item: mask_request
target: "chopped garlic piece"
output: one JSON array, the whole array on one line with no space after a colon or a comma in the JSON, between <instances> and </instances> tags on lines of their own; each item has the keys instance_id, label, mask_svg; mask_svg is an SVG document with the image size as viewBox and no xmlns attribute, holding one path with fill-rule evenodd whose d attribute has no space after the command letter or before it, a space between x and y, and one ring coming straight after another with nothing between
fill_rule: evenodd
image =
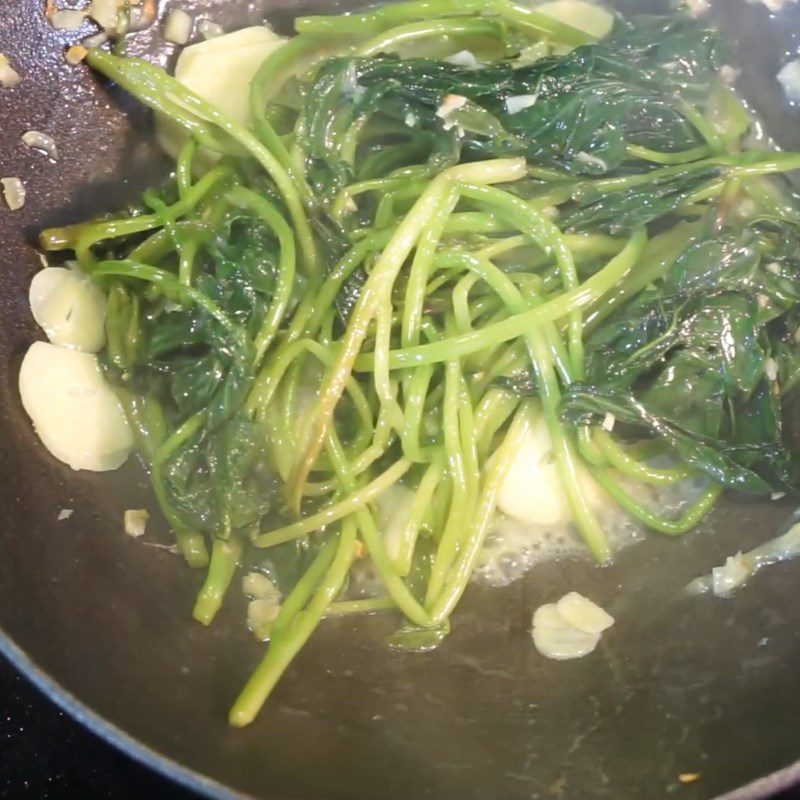
<instances>
[{"instance_id":1,"label":"chopped garlic piece","mask_svg":"<svg viewBox=\"0 0 800 800\"><path fill-rule=\"evenodd\" d=\"M778 378L779 370L778 365L774 358L769 357L765 362L764 367L765 374L770 381L774 381Z\"/></svg>"},{"instance_id":2,"label":"chopped garlic piece","mask_svg":"<svg viewBox=\"0 0 800 800\"><path fill-rule=\"evenodd\" d=\"M712 570L712 589L714 594L718 596L724 596L729 594L744 583L751 574L751 569L745 564L741 551L734 556L728 557L725 563L722 567L717 567Z\"/></svg>"},{"instance_id":3,"label":"chopped garlic piece","mask_svg":"<svg viewBox=\"0 0 800 800\"><path fill-rule=\"evenodd\" d=\"M730 65L721 65L720 72L720 79L727 85L731 86L737 81L741 73L740 70Z\"/></svg>"},{"instance_id":4,"label":"chopped garlic piece","mask_svg":"<svg viewBox=\"0 0 800 800\"><path fill-rule=\"evenodd\" d=\"M480 69L482 65L471 51L466 50L462 50L444 59L445 62L453 65L462 67L473 70Z\"/></svg>"},{"instance_id":5,"label":"chopped garlic piece","mask_svg":"<svg viewBox=\"0 0 800 800\"><path fill-rule=\"evenodd\" d=\"M259 638L265 638L268 634L268 626L276 619L280 612L281 606L270 598L264 599L253 599L248 603L247 612L247 627Z\"/></svg>"},{"instance_id":6,"label":"chopped garlic piece","mask_svg":"<svg viewBox=\"0 0 800 800\"><path fill-rule=\"evenodd\" d=\"M505 101L506 110L509 115L513 115L533 106L534 106L538 98L538 94L532 94L530 95L518 95L507 97Z\"/></svg>"},{"instance_id":7,"label":"chopped garlic piece","mask_svg":"<svg viewBox=\"0 0 800 800\"><path fill-rule=\"evenodd\" d=\"M604 417L602 424L602 428L609 432L613 431L615 424L616 420L615 416L611 412L607 412Z\"/></svg>"},{"instance_id":8,"label":"chopped garlic piece","mask_svg":"<svg viewBox=\"0 0 800 800\"><path fill-rule=\"evenodd\" d=\"M20 80L20 75L11 65L7 56L1 53L0 54L0 85L6 88L10 88L18 84Z\"/></svg>"},{"instance_id":9,"label":"chopped garlic piece","mask_svg":"<svg viewBox=\"0 0 800 800\"><path fill-rule=\"evenodd\" d=\"M50 23L52 27L58 30L75 30L80 28L84 23L86 18L86 14L83 10L67 9L56 11L50 18Z\"/></svg>"},{"instance_id":10,"label":"chopped garlic piece","mask_svg":"<svg viewBox=\"0 0 800 800\"><path fill-rule=\"evenodd\" d=\"M28 147L41 152L46 155L54 161L58 161L58 153L55 141L52 137L47 134L34 130L30 130L23 134L22 139L23 143Z\"/></svg>"},{"instance_id":11,"label":"chopped garlic piece","mask_svg":"<svg viewBox=\"0 0 800 800\"><path fill-rule=\"evenodd\" d=\"M601 158L586 152L582 151L577 154L577 155L575 160L591 168L604 172L608 170L608 164Z\"/></svg>"},{"instance_id":12,"label":"chopped garlic piece","mask_svg":"<svg viewBox=\"0 0 800 800\"><path fill-rule=\"evenodd\" d=\"M88 51L86 47L82 45L74 45L69 47L65 54L65 61L72 66L76 66L84 60L88 54Z\"/></svg>"},{"instance_id":13,"label":"chopped garlic piece","mask_svg":"<svg viewBox=\"0 0 800 800\"><path fill-rule=\"evenodd\" d=\"M614 619L602 608L590 600L578 593L573 591L561 598L556 605L560 616L571 626L587 633L595 633L599 634L614 624Z\"/></svg>"},{"instance_id":14,"label":"chopped garlic piece","mask_svg":"<svg viewBox=\"0 0 800 800\"><path fill-rule=\"evenodd\" d=\"M137 538L143 536L146 531L146 526L150 516L149 512L144 509L129 509L124 512L124 529L126 534L132 537Z\"/></svg>"},{"instance_id":15,"label":"chopped garlic piece","mask_svg":"<svg viewBox=\"0 0 800 800\"><path fill-rule=\"evenodd\" d=\"M464 107L468 101L468 98L460 95L452 94L444 96L442 103L437 109L436 116L442 119L444 119L454 112Z\"/></svg>"},{"instance_id":16,"label":"chopped garlic piece","mask_svg":"<svg viewBox=\"0 0 800 800\"><path fill-rule=\"evenodd\" d=\"M113 31L117 29L118 16L120 9L120 0L91 0L88 11L88 15L103 29Z\"/></svg>"},{"instance_id":17,"label":"chopped garlic piece","mask_svg":"<svg viewBox=\"0 0 800 800\"><path fill-rule=\"evenodd\" d=\"M168 41L177 44L182 45L187 43L191 36L193 25L193 17L181 9L173 9L170 13L165 23L164 32L164 38Z\"/></svg>"},{"instance_id":18,"label":"chopped garlic piece","mask_svg":"<svg viewBox=\"0 0 800 800\"><path fill-rule=\"evenodd\" d=\"M198 31L202 37L206 40L224 35L225 31L221 25L211 20L203 19L198 22Z\"/></svg>"},{"instance_id":19,"label":"chopped garlic piece","mask_svg":"<svg viewBox=\"0 0 800 800\"><path fill-rule=\"evenodd\" d=\"M25 204L26 191L23 183L18 177L9 177L5 178L0 178L0 184L2 184L5 201L11 211L15 211L21 209Z\"/></svg>"},{"instance_id":20,"label":"chopped garlic piece","mask_svg":"<svg viewBox=\"0 0 800 800\"><path fill-rule=\"evenodd\" d=\"M724 566L715 568L711 574L696 579L687 586L687 590L692 593L701 593L712 590L714 594L727 595L744 583L747 578L762 567L800 556L800 523L796 523L783 535L768 541L744 554L740 553L728 558Z\"/></svg>"},{"instance_id":21,"label":"chopped garlic piece","mask_svg":"<svg viewBox=\"0 0 800 800\"><path fill-rule=\"evenodd\" d=\"M57 516L57 521L63 521L70 518L74 512L74 509L62 508L59 512Z\"/></svg>"},{"instance_id":22,"label":"chopped garlic piece","mask_svg":"<svg viewBox=\"0 0 800 800\"><path fill-rule=\"evenodd\" d=\"M108 41L109 39L108 35L103 31L89 36L82 40L82 45L88 49L92 49L100 47Z\"/></svg>"},{"instance_id":23,"label":"chopped garlic piece","mask_svg":"<svg viewBox=\"0 0 800 800\"><path fill-rule=\"evenodd\" d=\"M273 582L266 575L256 572L249 572L242 578L242 587L243 593L253 599L271 599L277 604L280 599L280 592Z\"/></svg>"},{"instance_id":24,"label":"chopped garlic piece","mask_svg":"<svg viewBox=\"0 0 800 800\"><path fill-rule=\"evenodd\" d=\"M776 492L771 493L770 498L771 500L776 501L781 499L785 497L787 493L780 491Z\"/></svg>"}]
</instances>

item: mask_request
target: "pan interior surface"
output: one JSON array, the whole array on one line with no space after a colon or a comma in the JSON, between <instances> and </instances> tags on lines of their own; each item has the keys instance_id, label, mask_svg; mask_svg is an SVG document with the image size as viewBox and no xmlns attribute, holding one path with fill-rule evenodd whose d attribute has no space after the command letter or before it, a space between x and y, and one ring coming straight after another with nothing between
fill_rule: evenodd
<instances>
[{"instance_id":1,"label":"pan interior surface","mask_svg":"<svg viewBox=\"0 0 800 800\"><path fill-rule=\"evenodd\" d=\"M800 606L795 601L800 561L772 566L731 599L686 596L680 589L699 574L777 534L795 504L727 499L704 526L678 541L652 535L602 570L580 560L544 564L502 590L473 585L454 619L453 634L429 654L388 653L384 641L395 621L379 617L327 620L303 651L254 725L234 731L226 723L227 708L264 650L244 628L244 597L235 591L210 630L191 621L191 606L201 578L172 553L123 535L122 510L153 506L146 476L131 463L117 473L93 476L56 465L39 445L19 403L16 378L20 358L37 333L29 314L26 289L40 262L30 243L40 229L122 206L169 168L151 143L149 116L126 97L62 59L68 34L51 29L39 0L21 0L0 25L0 52L14 54L24 83L0 99L4 111L0 134L2 173L24 178L29 198L21 212L0 212L0 460L6 477L0 484L0 624L4 652L70 712L142 760L212 796L280 798L380 797L495 798L655 798L680 790L688 798L714 798L791 765L800 755L800 716L796 712L796 676L800 671ZM763 5L737 0L719 0L716 20L730 40L742 90L780 145L800 147L800 128L773 77L798 45L800 7L772 20ZM592 658L563 663L545 660L532 648L529 631L531 610L575 588L594 598L618 621ZM297 12L343 9L343 3L201 0L181 6L233 28L268 20L286 30ZM20 136L30 128L53 134L62 155L57 165L21 145ZM135 36L130 51L168 63L175 51L156 39L155 29ZM735 796L757 797L793 776L786 773ZM699 772L699 780L683 787L678 775ZM59 522L62 508L74 513Z\"/></svg>"}]
</instances>

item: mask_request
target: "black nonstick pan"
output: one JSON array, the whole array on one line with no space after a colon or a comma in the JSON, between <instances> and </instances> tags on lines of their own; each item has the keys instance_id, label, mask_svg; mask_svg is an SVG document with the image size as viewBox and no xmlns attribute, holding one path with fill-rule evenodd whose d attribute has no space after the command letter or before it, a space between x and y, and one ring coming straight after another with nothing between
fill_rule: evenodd
<instances>
[{"instance_id":1,"label":"black nonstick pan","mask_svg":"<svg viewBox=\"0 0 800 800\"><path fill-rule=\"evenodd\" d=\"M727 557L780 533L798 503L795 497L767 503L728 499L702 528L678 541L652 536L602 570L580 560L546 564L504 589L471 588L457 614L452 635L432 654L392 654L382 645L392 623L380 618L327 621L293 665L255 724L241 731L228 728L225 712L263 650L244 630L244 599L233 597L209 631L192 621L190 611L199 580L176 555L123 535L122 509L153 506L145 474L131 464L117 474L74 473L53 461L38 443L21 408L16 382L20 357L38 333L28 313L27 286L40 264L32 243L40 229L124 205L168 168L151 142L149 114L82 67L68 67L62 53L74 34L52 30L41 0L4 0L0 17L0 50L11 57L23 78L14 90L0 90L0 174L24 178L29 194L21 212L0 211L0 650L61 706L133 757L211 797L306 798L614 798L762 798L800 779L800 560L767 568L731 599L687 596L680 588ZM780 145L800 147L800 118L786 104L774 75L800 45L800 6L791 3L778 15L745 0L718 0L712 14L729 39L742 90ZM576 586L600 602L618 621L594 658L562 663L544 660L530 646L530 610ZM181 3L233 27L268 20L284 30L298 11L340 9L337 3L253 0L205 0ZM22 145L19 137L30 128L53 134L62 156L56 165ZM154 28L136 35L130 50L165 63L175 54ZM682 784L678 776L697 773L697 780Z\"/></svg>"}]
</instances>

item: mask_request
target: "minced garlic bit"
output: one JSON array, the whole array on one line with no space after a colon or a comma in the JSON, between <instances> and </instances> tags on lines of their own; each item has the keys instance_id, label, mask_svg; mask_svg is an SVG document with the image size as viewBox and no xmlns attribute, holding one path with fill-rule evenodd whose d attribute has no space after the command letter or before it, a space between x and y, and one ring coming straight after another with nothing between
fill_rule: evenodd
<instances>
[{"instance_id":1,"label":"minced garlic bit","mask_svg":"<svg viewBox=\"0 0 800 800\"><path fill-rule=\"evenodd\" d=\"M28 147L42 152L54 161L58 161L58 153L55 141L52 137L47 134L34 130L30 130L23 134L22 139L23 143Z\"/></svg>"},{"instance_id":2,"label":"minced garlic bit","mask_svg":"<svg viewBox=\"0 0 800 800\"><path fill-rule=\"evenodd\" d=\"M119 0L91 0L88 11L88 16L96 22L99 26L105 30L117 30L118 18L121 4Z\"/></svg>"},{"instance_id":3,"label":"minced garlic bit","mask_svg":"<svg viewBox=\"0 0 800 800\"><path fill-rule=\"evenodd\" d=\"M264 639L268 637L270 624L276 619L281 610L281 606L270 598L262 599L258 598L250 601L247 608L247 625L257 638Z\"/></svg>"},{"instance_id":4,"label":"minced garlic bit","mask_svg":"<svg viewBox=\"0 0 800 800\"><path fill-rule=\"evenodd\" d=\"M482 64L478 61L473 53L467 50L462 50L444 59L445 62L456 66L460 66L468 69L475 70L481 68Z\"/></svg>"},{"instance_id":5,"label":"minced garlic bit","mask_svg":"<svg viewBox=\"0 0 800 800\"><path fill-rule=\"evenodd\" d=\"M135 32L143 30L150 26L155 20L157 16L157 7L156 0L144 0L140 3L132 3L132 7L128 16L127 27L127 32Z\"/></svg>"},{"instance_id":6,"label":"minced garlic bit","mask_svg":"<svg viewBox=\"0 0 800 800\"><path fill-rule=\"evenodd\" d=\"M23 183L18 177L8 177L4 178L0 178L0 183L2 184L5 201L11 211L15 211L22 208L25 201L26 191Z\"/></svg>"},{"instance_id":7,"label":"minced garlic bit","mask_svg":"<svg viewBox=\"0 0 800 800\"><path fill-rule=\"evenodd\" d=\"M50 17L50 23L53 28L57 30L75 30L81 28L86 19L86 12L82 10L72 9L63 9L56 11Z\"/></svg>"},{"instance_id":8,"label":"minced garlic bit","mask_svg":"<svg viewBox=\"0 0 800 800\"><path fill-rule=\"evenodd\" d=\"M85 46L78 44L79 45L74 45L68 48L65 54L65 61L72 66L75 66L82 62L88 54L88 50Z\"/></svg>"},{"instance_id":9,"label":"minced garlic bit","mask_svg":"<svg viewBox=\"0 0 800 800\"><path fill-rule=\"evenodd\" d=\"M91 49L100 47L108 41L109 37L107 33L102 31L84 38L81 43L84 48Z\"/></svg>"},{"instance_id":10,"label":"minced garlic bit","mask_svg":"<svg viewBox=\"0 0 800 800\"><path fill-rule=\"evenodd\" d=\"M194 22L193 17L181 9L177 8L170 12L165 23L164 32L164 38L170 42L181 45L186 44L190 39Z\"/></svg>"},{"instance_id":11,"label":"minced garlic bit","mask_svg":"<svg viewBox=\"0 0 800 800\"><path fill-rule=\"evenodd\" d=\"M592 154L582 151L577 154L576 159L579 162L587 166L603 171L608 171L608 164L601 158Z\"/></svg>"},{"instance_id":12,"label":"minced garlic bit","mask_svg":"<svg viewBox=\"0 0 800 800\"><path fill-rule=\"evenodd\" d=\"M63 521L70 518L75 511L72 509L66 508L62 508L59 512L57 516L57 521Z\"/></svg>"},{"instance_id":13,"label":"minced garlic bit","mask_svg":"<svg viewBox=\"0 0 800 800\"><path fill-rule=\"evenodd\" d=\"M125 533L132 537L137 538L144 535L146 531L146 526L150 516L149 512L145 509L129 509L124 512L124 527Z\"/></svg>"},{"instance_id":14,"label":"minced garlic bit","mask_svg":"<svg viewBox=\"0 0 800 800\"><path fill-rule=\"evenodd\" d=\"M199 21L197 26L199 34L206 40L218 37L224 34L225 32L224 28L219 24L211 20L203 19Z\"/></svg>"},{"instance_id":15,"label":"minced garlic bit","mask_svg":"<svg viewBox=\"0 0 800 800\"><path fill-rule=\"evenodd\" d=\"M18 84L20 80L20 74L12 67L8 58L5 54L0 53L0 85L6 88L10 88Z\"/></svg>"},{"instance_id":16,"label":"minced garlic bit","mask_svg":"<svg viewBox=\"0 0 800 800\"><path fill-rule=\"evenodd\" d=\"M613 431L615 424L616 420L615 415L608 411L605 415L601 426L605 430L609 432Z\"/></svg>"},{"instance_id":17,"label":"minced garlic bit","mask_svg":"<svg viewBox=\"0 0 800 800\"><path fill-rule=\"evenodd\" d=\"M507 97L505 101L506 110L509 115L513 115L518 113L535 105L538 97L535 93L530 95L518 95Z\"/></svg>"},{"instance_id":18,"label":"minced garlic bit","mask_svg":"<svg viewBox=\"0 0 800 800\"><path fill-rule=\"evenodd\" d=\"M774 381L778 378L779 370L778 365L774 358L771 357L765 360L764 370L767 377L770 381Z\"/></svg>"},{"instance_id":19,"label":"minced garlic bit","mask_svg":"<svg viewBox=\"0 0 800 800\"><path fill-rule=\"evenodd\" d=\"M461 95L449 94L444 97L442 102L436 112L436 116L442 119L444 119L454 112L464 107L469 99Z\"/></svg>"},{"instance_id":20,"label":"minced garlic bit","mask_svg":"<svg viewBox=\"0 0 800 800\"><path fill-rule=\"evenodd\" d=\"M683 784L690 784L696 782L701 778L700 773L681 773L678 777L679 782Z\"/></svg>"},{"instance_id":21,"label":"minced garlic bit","mask_svg":"<svg viewBox=\"0 0 800 800\"><path fill-rule=\"evenodd\" d=\"M725 64L721 66L719 73L720 74L720 78L726 85L731 86L737 81L742 71L730 65Z\"/></svg>"}]
</instances>

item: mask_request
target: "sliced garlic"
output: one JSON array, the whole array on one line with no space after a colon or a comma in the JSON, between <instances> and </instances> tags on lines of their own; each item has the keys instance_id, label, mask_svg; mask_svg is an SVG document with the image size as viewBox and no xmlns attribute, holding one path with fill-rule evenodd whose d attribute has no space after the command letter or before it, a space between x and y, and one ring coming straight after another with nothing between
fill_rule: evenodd
<instances>
[{"instance_id":1,"label":"sliced garlic","mask_svg":"<svg viewBox=\"0 0 800 800\"><path fill-rule=\"evenodd\" d=\"M133 437L118 399L104 378L96 356L43 342L34 342L26 353L19 374L19 388L23 406L31 419L38 436L51 454L74 469L104 471L116 469L126 460L133 446Z\"/></svg>"},{"instance_id":2,"label":"sliced garlic","mask_svg":"<svg viewBox=\"0 0 800 800\"><path fill-rule=\"evenodd\" d=\"M567 622L561 614L556 603L545 604L537 608L533 615L532 624L533 628L537 628L541 627L548 628L556 628L561 629L570 627Z\"/></svg>"},{"instance_id":3,"label":"sliced garlic","mask_svg":"<svg viewBox=\"0 0 800 800\"><path fill-rule=\"evenodd\" d=\"M102 291L86 276L74 270L57 267L48 267L35 274L29 289L29 300L33 317L53 344L87 352L98 352L105 344L105 330L106 298Z\"/></svg>"},{"instance_id":4,"label":"sliced garlic","mask_svg":"<svg viewBox=\"0 0 800 800\"><path fill-rule=\"evenodd\" d=\"M593 651L599 641L602 632L613 624L614 620L601 608L576 592L570 592L555 603L545 604L536 609L533 615L531 633L535 647L544 656L558 660L565 660L581 657Z\"/></svg>"},{"instance_id":5,"label":"sliced garlic","mask_svg":"<svg viewBox=\"0 0 800 800\"><path fill-rule=\"evenodd\" d=\"M614 619L602 608L590 600L574 591L567 594L556 603L560 616L571 626L586 633L599 634L614 624Z\"/></svg>"},{"instance_id":6,"label":"sliced garlic","mask_svg":"<svg viewBox=\"0 0 800 800\"><path fill-rule=\"evenodd\" d=\"M503 513L519 521L540 525L555 526L571 521L572 515L552 453L552 443L544 420L540 415L534 422L519 448L512 456L506 474L498 492L497 505ZM579 473L583 491L589 502L595 505L601 503L602 491L582 467Z\"/></svg>"},{"instance_id":7,"label":"sliced garlic","mask_svg":"<svg viewBox=\"0 0 800 800\"><path fill-rule=\"evenodd\" d=\"M600 634L587 633L571 627L560 628L548 627L535 627L532 633L534 644L537 650L546 657L557 660L568 660L582 657L590 653L595 649L600 638Z\"/></svg>"},{"instance_id":8,"label":"sliced garlic","mask_svg":"<svg viewBox=\"0 0 800 800\"><path fill-rule=\"evenodd\" d=\"M3 192L5 201L11 211L15 211L20 209L24 206L26 195L25 187L22 181L16 177L0 178L0 183L3 187Z\"/></svg>"},{"instance_id":9,"label":"sliced garlic","mask_svg":"<svg viewBox=\"0 0 800 800\"><path fill-rule=\"evenodd\" d=\"M175 76L181 83L217 108L231 120L246 126L250 126L250 111L249 102L251 81L264 60L277 48L283 45L287 40L264 26L253 26L187 46L181 53L175 66ZM170 155L176 158L187 137L182 127L165 117L156 116L156 128L159 144Z\"/></svg>"}]
</instances>

